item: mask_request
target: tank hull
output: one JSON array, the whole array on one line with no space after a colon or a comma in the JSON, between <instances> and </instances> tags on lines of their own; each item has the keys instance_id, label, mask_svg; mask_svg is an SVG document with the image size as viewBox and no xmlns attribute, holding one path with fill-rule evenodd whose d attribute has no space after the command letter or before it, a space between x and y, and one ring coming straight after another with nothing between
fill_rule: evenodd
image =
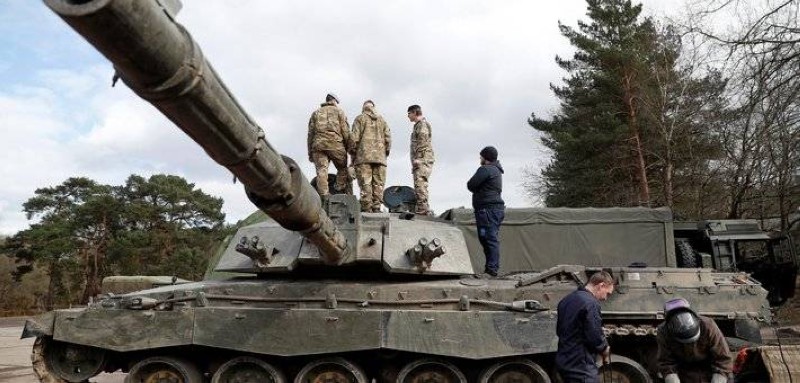
<instances>
[{"instance_id":1,"label":"tank hull","mask_svg":"<svg viewBox=\"0 0 800 383\"><path fill-rule=\"evenodd\" d=\"M253 279L244 278L169 286L100 300L87 309L55 311L26 324L26 335L44 337L59 342L99 349L109 355L104 370L126 369L144 355L183 355L209 376L226 360L248 355L270 360L288 376L297 375L299 366L319 358L344 357L363 368L368 377L377 379L416 359L432 358L449 362L471 376L500 361L526 357L551 372L558 341L555 332L557 302L575 289L594 269L572 266L560 266L541 273L525 273L497 279L462 278L411 282L368 280L307 280L292 278ZM627 357L653 373L655 327L661 322L663 300L679 295L693 301L699 313L715 318L728 337L759 343L758 327L770 314L764 306L766 293L757 282L742 279L742 274L715 273L709 270L615 268L610 270L620 281L616 294L602 304L604 326L616 354ZM512 302L539 302L535 309L514 309Z\"/></svg>"}]
</instances>

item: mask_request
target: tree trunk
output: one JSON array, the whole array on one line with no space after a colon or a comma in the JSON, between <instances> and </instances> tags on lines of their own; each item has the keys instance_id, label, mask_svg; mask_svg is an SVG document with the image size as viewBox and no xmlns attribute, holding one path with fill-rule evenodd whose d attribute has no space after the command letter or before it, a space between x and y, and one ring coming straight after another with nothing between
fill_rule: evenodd
<instances>
[{"instance_id":1,"label":"tree trunk","mask_svg":"<svg viewBox=\"0 0 800 383\"><path fill-rule=\"evenodd\" d=\"M108 220L105 216L99 229L99 233L98 237L93 244L87 247L86 255L86 265L85 272L86 284L81 301L83 304L88 303L89 299L100 294L102 290L102 274L101 270L103 267L108 247L109 237Z\"/></svg>"},{"instance_id":2,"label":"tree trunk","mask_svg":"<svg viewBox=\"0 0 800 383\"><path fill-rule=\"evenodd\" d=\"M731 197L731 201L729 205L728 213L726 217L728 219L735 219L739 218L740 214L740 209L741 205L744 195L744 189L735 190Z\"/></svg>"},{"instance_id":3,"label":"tree trunk","mask_svg":"<svg viewBox=\"0 0 800 383\"><path fill-rule=\"evenodd\" d=\"M778 206L780 221L780 230L785 233L788 229L789 213L790 208L787 203L788 196L787 189L787 184L785 179L783 169L780 169L777 191L778 197Z\"/></svg>"},{"instance_id":4,"label":"tree trunk","mask_svg":"<svg viewBox=\"0 0 800 383\"><path fill-rule=\"evenodd\" d=\"M638 124L636 109L635 96L632 87L632 74L629 74L624 77L625 103L628 110L628 125L631 132L636 158L636 170L639 186L639 205L650 206L650 194L643 151Z\"/></svg>"},{"instance_id":5,"label":"tree trunk","mask_svg":"<svg viewBox=\"0 0 800 383\"><path fill-rule=\"evenodd\" d=\"M85 304L88 303L90 298L99 294L101 290L98 269L98 259L100 256L100 252L99 248L101 245L93 245L86 249L86 263L85 272L86 284L81 299L81 303Z\"/></svg>"},{"instance_id":6,"label":"tree trunk","mask_svg":"<svg viewBox=\"0 0 800 383\"><path fill-rule=\"evenodd\" d=\"M673 198L673 179L674 165L672 161L671 155L671 151L668 147L665 159L666 164L665 164L663 180L664 196L666 206L673 210L674 205Z\"/></svg>"},{"instance_id":7,"label":"tree trunk","mask_svg":"<svg viewBox=\"0 0 800 383\"><path fill-rule=\"evenodd\" d=\"M44 299L44 303L46 311L52 311L54 308L54 301L56 290L60 280L59 276L59 272L57 270L57 260L50 260L48 267L48 272L49 280L47 292Z\"/></svg>"}]
</instances>

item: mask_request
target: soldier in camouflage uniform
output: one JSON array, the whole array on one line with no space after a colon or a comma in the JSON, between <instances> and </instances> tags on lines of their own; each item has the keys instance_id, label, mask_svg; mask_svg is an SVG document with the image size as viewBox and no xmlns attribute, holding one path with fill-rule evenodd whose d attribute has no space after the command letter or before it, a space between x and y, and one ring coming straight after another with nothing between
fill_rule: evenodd
<instances>
[{"instance_id":1,"label":"soldier in camouflage uniform","mask_svg":"<svg viewBox=\"0 0 800 383\"><path fill-rule=\"evenodd\" d=\"M383 192L386 174L386 159L390 152L391 140L389 127L383 117L376 113L374 103L370 100L366 100L363 105L362 113L354 121L351 136L352 147L350 149L358 183L361 191L360 198L362 212L380 212L383 201Z\"/></svg>"},{"instance_id":2,"label":"soldier in camouflage uniform","mask_svg":"<svg viewBox=\"0 0 800 383\"><path fill-rule=\"evenodd\" d=\"M410 151L410 155L412 163L412 170L416 200L416 214L421 214L426 215L431 214L428 203L428 183L434 162L434 154L432 146L432 140L431 127L422 114L420 105L413 105L408 108L408 117L410 121L414 123L411 136Z\"/></svg>"},{"instance_id":3,"label":"soldier in camouflage uniform","mask_svg":"<svg viewBox=\"0 0 800 383\"><path fill-rule=\"evenodd\" d=\"M328 176L328 166L331 161L337 170L336 182L334 188L337 193L349 193L348 184L352 182L348 174L348 161L347 148L350 144L350 128L344 112L338 106L339 100L334 94L330 93L326 96L326 102L321 104L320 108L313 112L309 121L308 136L308 145L309 161L314 163L316 170L316 186L319 193L324 199L329 195Z\"/></svg>"}]
</instances>

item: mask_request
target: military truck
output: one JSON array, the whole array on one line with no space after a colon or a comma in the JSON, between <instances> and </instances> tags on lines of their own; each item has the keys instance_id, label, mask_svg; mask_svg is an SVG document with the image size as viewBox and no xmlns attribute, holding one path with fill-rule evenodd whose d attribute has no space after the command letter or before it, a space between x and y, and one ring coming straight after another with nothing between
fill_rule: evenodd
<instances>
[{"instance_id":1,"label":"military truck","mask_svg":"<svg viewBox=\"0 0 800 383\"><path fill-rule=\"evenodd\" d=\"M675 222L675 237L680 267L705 267L725 271L739 270L751 273L754 278L762 282L768 291L770 303L774 306L782 305L795 294L798 269L798 259L792 238L785 233L763 231L758 220L748 219L744 220L715 220Z\"/></svg>"},{"instance_id":2,"label":"military truck","mask_svg":"<svg viewBox=\"0 0 800 383\"><path fill-rule=\"evenodd\" d=\"M45 0L46 5L113 63L117 76L140 97L151 103L239 179L249 200L269 217L240 228L225 244L208 279L123 294L104 294L86 308L53 311L27 321L22 336L35 338L32 356L34 370L42 382L84 382L101 372L121 370L128 373L126 382L311 382L315 383L420 382L547 383L553 379L553 358L557 345L555 327L557 302L601 268L565 265L510 274L499 278L480 278L473 275L474 266L464 233L453 221L405 214L361 213L354 195L334 195L322 202L293 159L281 155L267 140L267 133L242 109L186 30L176 22L177 2L164 0ZM607 370L614 382L652 382L655 356L654 335L664 301L677 296L688 298L699 313L715 318L727 337L758 343L761 324L769 320L770 312L762 285L743 273L668 267L605 267L618 280L617 291L601 308L614 355Z\"/></svg>"}]
</instances>

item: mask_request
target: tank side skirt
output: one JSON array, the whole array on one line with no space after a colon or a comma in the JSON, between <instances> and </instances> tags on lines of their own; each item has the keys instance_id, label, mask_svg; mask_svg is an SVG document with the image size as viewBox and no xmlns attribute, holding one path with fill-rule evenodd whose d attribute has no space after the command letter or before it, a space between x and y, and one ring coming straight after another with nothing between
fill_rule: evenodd
<instances>
[{"instance_id":1,"label":"tank side skirt","mask_svg":"<svg viewBox=\"0 0 800 383\"><path fill-rule=\"evenodd\" d=\"M192 345L195 309L185 309L170 311L94 310L78 311L57 311L53 336L55 340L107 349L120 352L179 346Z\"/></svg>"}]
</instances>

